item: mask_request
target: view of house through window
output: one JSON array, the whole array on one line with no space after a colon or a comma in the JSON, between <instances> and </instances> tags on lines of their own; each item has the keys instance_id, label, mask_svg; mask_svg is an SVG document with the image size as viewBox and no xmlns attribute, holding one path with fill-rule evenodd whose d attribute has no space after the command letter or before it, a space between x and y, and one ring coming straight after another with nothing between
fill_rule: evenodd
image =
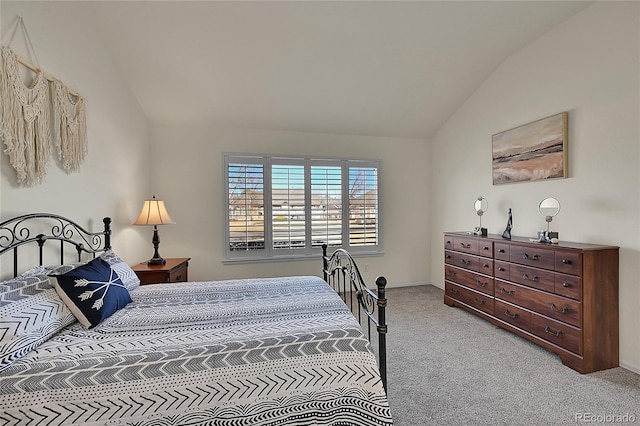
<instances>
[{"instance_id":1,"label":"view of house through window","mask_svg":"<svg viewBox=\"0 0 640 426\"><path fill-rule=\"evenodd\" d=\"M312 249L326 243L331 246L379 252L380 243L379 188L379 162L341 159L288 158L262 156L236 155L225 155L225 183L227 195L226 235L227 257L277 257L311 253Z\"/></svg>"}]
</instances>

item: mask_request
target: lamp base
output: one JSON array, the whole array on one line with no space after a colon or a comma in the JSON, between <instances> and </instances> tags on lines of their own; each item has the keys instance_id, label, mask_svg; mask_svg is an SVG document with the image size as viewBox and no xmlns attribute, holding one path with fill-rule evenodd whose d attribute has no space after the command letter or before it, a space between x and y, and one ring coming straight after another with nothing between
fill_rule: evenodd
<instances>
[{"instance_id":1,"label":"lamp base","mask_svg":"<svg viewBox=\"0 0 640 426\"><path fill-rule=\"evenodd\" d=\"M157 225L154 225L154 231L152 241L154 248L154 254L152 258L146 263L149 265L163 265L167 263L160 255L158 250L160 241L159 234L157 229Z\"/></svg>"}]
</instances>

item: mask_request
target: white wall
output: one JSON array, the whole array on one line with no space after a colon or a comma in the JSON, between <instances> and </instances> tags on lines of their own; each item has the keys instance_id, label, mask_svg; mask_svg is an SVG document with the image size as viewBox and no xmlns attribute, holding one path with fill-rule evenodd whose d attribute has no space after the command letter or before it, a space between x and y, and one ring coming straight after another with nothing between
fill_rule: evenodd
<instances>
[{"instance_id":1,"label":"white wall","mask_svg":"<svg viewBox=\"0 0 640 426\"><path fill-rule=\"evenodd\" d=\"M23 17L36 52L40 65L45 72L56 77L82 94L88 100L87 119L89 147L88 155L79 173L66 175L52 156L45 182L30 188L17 187L14 171L5 154L0 154L0 221L16 215L38 211L57 213L75 220L81 225L97 231L102 229L102 218L109 215L114 221L113 247L127 260L149 246L147 235L129 225L137 216L144 199L150 196L149 124L137 101L111 61L101 42L78 12L78 2L15 2L1 1L2 44L8 43L17 15ZM29 58L24 38L19 30L10 47L22 57ZM0 269L0 276L11 273Z\"/></svg>"},{"instance_id":2,"label":"white wall","mask_svg":"<svg viewBox=\"0 0 640 426\"><path fill-rule=\"evenodd\" d=\"M384 256L361 258L359 265L366 268L365 279L372 283L377 275L386 275L390 286L399 284L424 283L427 275L428 244L426 239L429 210L427 187L427 141L416 139L384 138L261 130L224 128L211 125L198 127L154 126L152 133L154 164L163 165L152 170L153 189L156 195L164 199L176 225L162 227L160 231L162 240L160 253L164 257L191 257L190 278L198 280L302 274L313 275L321 274L321 261L306 261L229 265L222 265L224 236L223 185L223 153L230 152L346 157L382 160L381 181Z\"/></svg>"},{"instance_id":3,"label":"white wall","mask_svg":"<svg viewBox=\"0 0 640 426\"><path fill-rule=\"evenodd\" d=\"M639 122L639 50L639 4L631 2L602 2L595 4L507 59L448 121L433 139L430 177L433 200L431 207L431 281L442 288L444 284L442 231L470 230L479 223L472 207L476 197L481 194L489 200L489 209L482 221L491 233L501 234L505 227L508 207L513 208L514 226L513 235L533 236L547 225L537 211L537 205L544 197L553 196L561 202L561 211L551 224L563 240L620 245L620 362L640 372L640 305L639 267L640 263ZM492 186L491 165L491 135L562 111L569 111L569 179Z\"/></svg>"}]
</instances>

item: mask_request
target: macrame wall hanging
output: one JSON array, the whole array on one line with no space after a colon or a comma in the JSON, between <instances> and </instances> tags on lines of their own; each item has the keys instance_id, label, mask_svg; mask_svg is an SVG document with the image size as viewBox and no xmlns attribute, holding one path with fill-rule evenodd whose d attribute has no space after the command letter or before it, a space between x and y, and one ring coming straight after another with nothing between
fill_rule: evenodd
<instances>
[{"instance_id":1,"label":"macrame wall hanging","mask_svg":"<svg viewBox=\"0 0 640 426\"><path fill-rule=\"evenodd\" d=\"M55 78L47 76L41 69L22 17L18 17L18 21L11 37L9 47L19 25L23 30L26 40L35 60L36 66L19 57L7 46L1 46L0 65L0 136L5 146L4 152L8 155L11 166L15 169L18 185L29 186L43 182L53 144L56 149L61 165L67 173L78 171L87 153L86 104L84 98ZM34 72L35 76L29 85L24 84L19 68L21 64Z\"/></svg>"},{"instance_id":2,"label":"macrame wall hanging","mask_svg":"<svg viewBox=\"0 0 640 426\"><path fill-rule=\"evenodd\" d=\"M57 149L59 158L62 164L64 170L68 173L78 171L80 166L86 156L88 148L86 122L86 109L85 100L79 96L74 96L64 84L58 80L53 80L52 85L53 118L53 131L54 145Z\"/></svg>"}]
</instances>

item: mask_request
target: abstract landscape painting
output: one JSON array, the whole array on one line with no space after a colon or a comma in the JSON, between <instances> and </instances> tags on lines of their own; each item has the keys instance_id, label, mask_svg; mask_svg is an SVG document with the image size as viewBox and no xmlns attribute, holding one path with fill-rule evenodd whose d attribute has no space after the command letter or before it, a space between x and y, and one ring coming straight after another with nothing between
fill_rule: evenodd
<instances>
[{"instance_id":1,"label":"abstract landscape painting","mask_svg":"<svg viewBox=\"0 0 640 426\"><path fill-rule=\"evenodd\" d=\"M493 171L493 185L500 184L567 177L567 111L493 135L492 139L493 155L492 165Z\"/></svg>"}]
</instances>

